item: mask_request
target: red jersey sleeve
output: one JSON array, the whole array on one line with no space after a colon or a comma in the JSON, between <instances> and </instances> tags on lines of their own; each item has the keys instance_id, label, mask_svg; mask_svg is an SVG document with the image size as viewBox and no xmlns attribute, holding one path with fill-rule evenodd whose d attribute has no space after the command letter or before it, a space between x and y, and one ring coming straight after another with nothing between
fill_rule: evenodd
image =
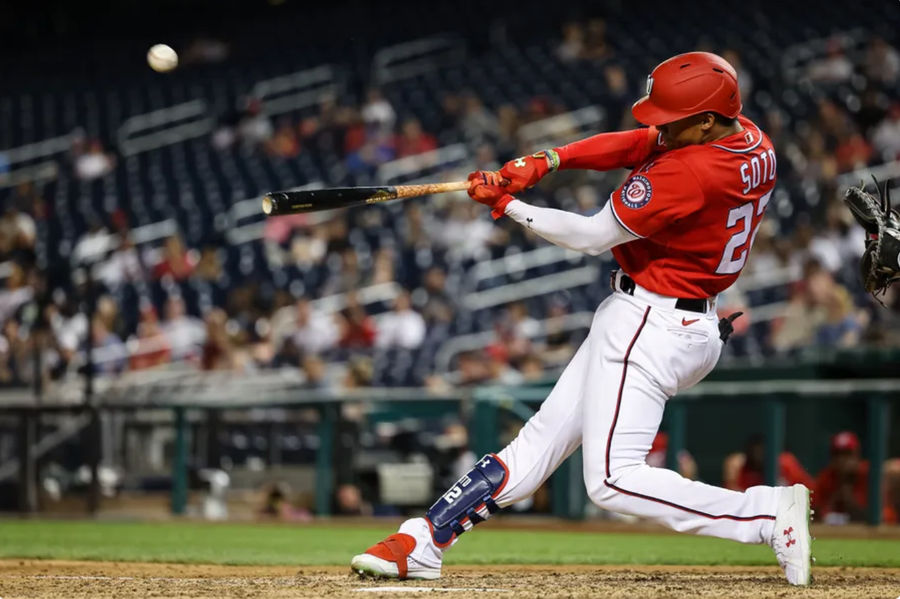
<instances>
[{"instance_id":1,"label":"red jersey sleeve","mask_svg":"<svg viewBox=\"0 0 900 599\"><path fill-rule=\"evenodd\" d=\"M654 127L618 132L602 133L555 149L560 159L559 169L585 169L603 171L621 168L632 168L646 161L653 153L664 151L666 147L661 144L658 131Z\"/></svg>"},{"instance_id":2,"label":"red jersey sleeve","mask_svg":"<svg viewBox=\"0 0 900 599\"><path fill-rule=\"evenodd\" d=\"M680 160L664 155L659 160L651 162L632 172L622 185L614 191L610 198L612 209L620 225L633 234L639 237L648 237L674 222L695 212L703 205L704 194L696 175Z\"/></svg>"}]
</instances>

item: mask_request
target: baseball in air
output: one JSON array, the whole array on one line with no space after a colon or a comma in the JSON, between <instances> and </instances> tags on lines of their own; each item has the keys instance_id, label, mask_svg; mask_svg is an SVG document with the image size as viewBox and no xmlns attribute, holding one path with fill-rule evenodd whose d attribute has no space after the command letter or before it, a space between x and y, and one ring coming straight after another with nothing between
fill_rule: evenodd
<instances>
[{"instance_id":1,"label":"baseball in air","mask_svg":"<svg viewBox=\"0 0 900 599\"><path fill-rule=\"evenodd\" d=\"M178 56L174 49L165 44L156 44L150 48L147 54L147 60L149 65L154 71L161 72L167 72L172 70L178 66Z\"/></svg>"}]
</instances>

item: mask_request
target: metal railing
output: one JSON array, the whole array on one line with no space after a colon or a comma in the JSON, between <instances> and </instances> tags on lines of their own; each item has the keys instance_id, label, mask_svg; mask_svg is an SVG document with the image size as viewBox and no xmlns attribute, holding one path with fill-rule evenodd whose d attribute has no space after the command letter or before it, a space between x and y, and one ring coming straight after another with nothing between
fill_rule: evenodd
<instances>
[{"instance_id":1,"label":"metal railing","mask_svg":"<svg viewBox=\"0 0 900 599\"><path fill-rule=\"evenodd\" d=\"M486 290L469 293L462 298L462 305L469 310L477 310L505 304L525 298L548 294L553 292L591 284L597 281L600 275L600 270L594 264L530 279L517 283L509 284Z\"/></svg>"},{"instance_id":2,"label":"metal railing","mask_svg":"<svg viewBox=\"0 0 900 599\"><path fill-rule=\"evenodd\" d=\"M256 83L251 90L251 96L261 101L263 114L270 116L281 114L317 105L326 97L339 95L343 92L344 86L337 68L331 65L321 65L321 66L263 80Z\"/></svg>"},{"instance_id":3,"label":"metal railing","mask_svg":"<svg viewBox=\"0 0 900 599\"><path fill-rule=\"evenodd\" d=\"M372 64L373 79L379 86L432 71L437 68L460 64L466 59L466 49L464 41L456 37L446 35L415 40L384 48L375 53Z\"/></svg>"},{"instance_id":4,"label":"metal railing","mask_svg":"<svg viewBox=\"0 0 900 599\"><path fill-rule=\"evenodd\" d=\"M484 348L496 339L495 331L485 331L454 337L445 342L435 356L435 369L439 372L449 372L451 368L454 357L465 352ZM589 329L593 320L594 312L583 311L558 317L553 317L537 321L539 326L529 338L537 338L545 336L550 329L550 324L554 325L553 331L566 332Z\"/></svg>"},{"instance_id":5,"label":"metal railing","mask_svg":"<svg viewBox=\"0 0 900 599\"><path fill-rule=\"evenodd\" d=\"M504 257L478 263L469 271L463 285L464 292L469 293L476 291L479 285L483 281L525 271L529 269L560 263L577 264L585 258L585 254L554 245L549 245L532 250L508 255Z\"/></svg>"},{"instance_id":6,"label":"metal railing","mask_svg":"<svg viewBox=\"0 0 900 599\"><path fill-rule=\"evenodd\" d=\"M123 156L128 156L170 145L207 134L212 130L214 123L207 104L204 100L196 99L191 101L131 117L125 120L120 126L117 134L119 149Z\"/></svg>"},{"instance_id":7,"label":"metal railing","mask_svg":"<svg viewBox=\"0 0 900 599\"><path fill-rule=\"evenodd\" d=\"M857 185L861 182L867 185L871 184L873 175L880 183L882 183L900 178L900 160L896 160L875 166L863 168L837 176L837 180L841 191L851 186Z\"/></svg>"},{"instance_id":8,"label":"metal railing","mask_svg":"<svg viewBox=\"0 0 900 599\"><path fill-rule=\"evenodd\" d=\"M68 134L47 139L0 151L0 157L4 158L8 170L0 173L0 189L14 187L25 182L43 182L57 179L59 172L59 168L55 160L51 160L52 157L69 151L73 142L82 134L77 130Z\"/></svg>"},{"instance_id":9,"label":"metal railing","mask_svg":"<svg viewBox=\"0 0 900 599\"><path fill-rule=\"evenodd\" d=\"M525 146L536 150L551 147L570 142L577 138L585 137L599 133L606 118L605 110L599 106L589 106L526 124L518 128L518 137Z\"/></svg>"},{"instance_id":10,"label":"metal railing","mask_svg":"<svg viewBox=\"0 0 900 599\"><path fill-rule=\"evenodd\" d=\"M471 160L471 153L465 144L458 143L383 163L377 170L377 178L381 183L389 184L410 183L412 179L420 179L431 173L437 173L452 167L457 167Z\"/></svg>"},{"instance_id":11,"label":"metal railing","mask_svg":"<svg viewBox=\"0 0 900 599\"><path fill-rule=\"evenodd\" d=\"M857 49L870 38L869 32L861 28L855 28L848 31L838 33L824 37L807 40L788 47L782 53L782 70L788 81L795 81L806 78L805 69L812 61L827 56L830 44L838 44L844 51Z\"/></svg>"}]
</instances>

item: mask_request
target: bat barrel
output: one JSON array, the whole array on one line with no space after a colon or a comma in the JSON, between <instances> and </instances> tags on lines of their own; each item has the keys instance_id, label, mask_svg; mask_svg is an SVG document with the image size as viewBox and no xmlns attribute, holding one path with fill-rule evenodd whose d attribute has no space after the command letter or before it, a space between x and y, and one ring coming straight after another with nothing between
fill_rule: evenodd
<instances>
[{"instance_id":1,"label":"bat barrel","mask_svg":"<svg viewBox=\"0 0 900 599\"><path fill-rule=\"evenodd\" d=\"M274 215L290 213L291 211L289 207L291 203L288 196L284 193L278 192L274 192L265 195L262 200L262 210L267 215Z\"/></svg>"}]
</instances>

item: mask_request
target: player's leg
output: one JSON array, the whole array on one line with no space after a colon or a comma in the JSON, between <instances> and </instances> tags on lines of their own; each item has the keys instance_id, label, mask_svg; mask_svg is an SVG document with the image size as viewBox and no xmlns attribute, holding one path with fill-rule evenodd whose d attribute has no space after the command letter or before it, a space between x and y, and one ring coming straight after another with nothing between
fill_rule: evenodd
<instances>
[{"instance_id":1,"label":"player's leg","mask_svg":"<svg viewBox=\"0 0 900 599\"><path fill-rule=\"evenodd\" d=\"M443 551L453 545L459 536L504 507L530 496L547 478L580 444L582 431L580 402L588 379L587 367L591 350L591 333L579 349L536 414L528 420L513 441L498 453L485 456L474 465L472 469L436 501L423 517L408 520L401 525L399 532L352 559L351 568L359 573L398 578L435 578L439 576Z\"/></svg>"},{"instance_id":2,"label":"player's leg","mask_svg":"<svg viewBox=\"0 0 900 599\"><path fill-rule=\"evenodd\" d=\"M808 490L760 486L738 492L686 479L672 471L648 466L645 459L660 424L668 397L702 379L718 358L720 347L713 316L709 315L687 332L673 313L637 305L634 301L620 300L604 320L604 350L595 354L590 369L600 384L591 386L583 402L585 483L591 499L604 508L645 518L678 531L713 536L751 543L773 543L775 529L791 519L798 521L796 531L807 530ZM794 545L808 543L808 533L792 535L787 524L784 542ZM789 581L808 579L808 566L805 573L788 573Z\"/></svg>"}]
</instances>

